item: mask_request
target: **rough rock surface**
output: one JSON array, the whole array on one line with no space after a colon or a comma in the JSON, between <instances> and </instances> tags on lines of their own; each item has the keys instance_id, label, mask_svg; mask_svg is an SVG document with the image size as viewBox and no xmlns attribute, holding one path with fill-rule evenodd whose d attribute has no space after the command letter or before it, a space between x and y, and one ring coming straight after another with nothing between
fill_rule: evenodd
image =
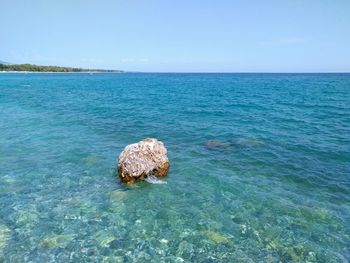
<instances>
[{"instance_id":1,"label":"rough rock surface","mask_svg":"<svg viewBox=\"0 0 350 263\"><path fill-rule=\"evenodd\" d=\"M169 169L170 165L167 155L167 151L162 142L152 138L147 138L137 143L131 144L126 146L122 152L119 157L118 166L118 173L120 178L122 182L127 183L133 183L138 180L143 180L147 178L147 176L152 175L159 177L167 176L166 175Z\"/></svg>"}]
</instances>

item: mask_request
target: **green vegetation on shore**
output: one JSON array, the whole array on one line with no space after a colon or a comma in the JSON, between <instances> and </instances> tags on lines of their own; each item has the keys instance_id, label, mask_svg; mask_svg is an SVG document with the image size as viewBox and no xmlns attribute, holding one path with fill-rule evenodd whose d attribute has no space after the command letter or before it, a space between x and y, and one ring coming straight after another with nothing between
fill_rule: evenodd
<instances>
[{"instance_id":1,"label":"green vegetation on shore","mask_svg":"<svg viewBox=\"0 0 350 263\"><path fill-rule=\"evenodd\" d=\"M0 71L19 72L124 72L120 70L109 70L95 69L91 69L75 68L69 67L49 66L42 66L30 64L1 64L0 62Z\"/></svg>"}]
</instances>

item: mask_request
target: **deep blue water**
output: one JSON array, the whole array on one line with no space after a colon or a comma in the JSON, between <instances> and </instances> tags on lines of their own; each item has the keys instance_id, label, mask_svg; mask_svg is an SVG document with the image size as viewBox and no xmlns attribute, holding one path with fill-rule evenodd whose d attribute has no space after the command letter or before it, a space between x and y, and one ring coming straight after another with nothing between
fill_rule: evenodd
<instances>
[{"instance_id":1,"label":"deep blue water","mask_svg":"<svg viewBox=\"0 0 350 263\"><path fill-rule=\"evenodd\" d=\"M0 74L0 262L350 262L350 75L343 74L66 74ZM171 168L165 184L155 185L144 182L128 187L121 185L116 175L117 158L124 147L147 137L154 137L164 142L168 150Z\"/></svg>"}]
</instances>

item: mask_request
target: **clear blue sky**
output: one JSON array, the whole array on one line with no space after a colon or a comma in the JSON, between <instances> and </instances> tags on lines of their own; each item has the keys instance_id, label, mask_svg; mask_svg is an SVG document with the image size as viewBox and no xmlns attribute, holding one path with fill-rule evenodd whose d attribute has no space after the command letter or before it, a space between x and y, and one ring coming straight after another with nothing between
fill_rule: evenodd
<instances>
[{"instance_id":1,"label":"clear blue sky","mask_svg":"<svg viewBox=\"0 0 350 263\"><path fill-rule=\"evenodd\" d=\"M0 60L16 63L32 63L46 65L77 66L91 68L109 68L136 71L221 72L350 72L350 0L278 0L274 1L250 0L245 1L227 0L71 0L0 0Z\"/></svg>"}]
</instances>

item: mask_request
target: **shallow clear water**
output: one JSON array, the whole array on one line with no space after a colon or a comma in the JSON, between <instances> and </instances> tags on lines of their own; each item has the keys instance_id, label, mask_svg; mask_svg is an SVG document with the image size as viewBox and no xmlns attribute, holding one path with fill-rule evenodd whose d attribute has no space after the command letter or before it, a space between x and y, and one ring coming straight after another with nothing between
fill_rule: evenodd
<instances>
[{"instance_id":1,"label":"shallow clear water","mask_svg":"<svg viewBox=\"0 0 350 263\"><path fill-rule=\"evenodd\" d=\"M0 74L0 262L280 262L349 262L350 256L350 75L340 74L121 74ZM121 185L116 176L116 160L124 147L147 137L155 137L165 142L171 163L171 168L165 184L152 184L144 182L128 187Z\"/></svg>"}]
</instances>

